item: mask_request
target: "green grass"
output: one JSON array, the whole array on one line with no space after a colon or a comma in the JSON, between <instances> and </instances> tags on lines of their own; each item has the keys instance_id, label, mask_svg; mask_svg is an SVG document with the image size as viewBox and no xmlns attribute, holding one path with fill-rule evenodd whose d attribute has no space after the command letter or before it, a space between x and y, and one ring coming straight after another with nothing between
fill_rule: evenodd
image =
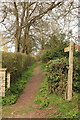
<instances>
[{"instance_id":1,"label":"green grass","mask_svg":"<svg viewBox=\"0 0 80 120\"><path fill-rule=\"evenodd\" d=\"M29 69L25 71L20 79L18 79L16 83L11 85L11 88L6 90L6 97L4 97L3 96L2 101L3 107L5 105L9 105L14 104L17 100L20 94L25 87L25 86L29 79L32 75L32 73L34 69L37 65L38 64L35 64L31 66L28 68Z\"/></svg>"},{"instance_id":2,"label":"green grass","mask_svg":"<svg viewBox=\"0 0 80 120\"><path fill-rule=\"evenodd\" d=\"M43 61L38 61L40 62L36 62L38 63L36 64L41 66L41 70L42 72L46 72L46 63L41 62Z\"/></svg>"},{"instance_id":3,"label":"green grass","mask_svg":"<svg viewBox=\"0 0 80 120\"><path fill-rule=\"evenodd\" d=\"M48 91L47 93L48 89L48 85L46 81L46 78L42 83L40 87L40 89L38 93L36 94L34 102L37 104L40 104L39 110L40 109L47 107L49 103L49 102L48 98L49 100L48 95Z\"/></svg>"},{"instance_id":4,"label":"green grass","mask_svg":"<svg viewBox=\"0 0 80 120\"><path fill-rule=\"evenodd\" d=\"M78 96L75 92L74 95L71 101L64 100L62 97L63 96L57 96L54 94L49 95L49 102L51 105L55 105L58 109L57 113L54 114L56 114L60 113L58 114L60 115L56 117L70 118L77 118L78 116ZM53 117L54 115L53 113Z\"/></svg>"},{"instance_id":5,"label":"green grass","mask_svg":"<svg viewBox=\"0 0 80 120\"><path fill-rule=\"evenodd\" d=\"M63 96L57 96L54 94L48 94L48 87L47 78L45 78L42 83L40 89L35 98L35 101L34 102L40 106L39 109L44 109L45 108L49 109L49 106L52 106L57 108L57 111L54 113L49 112L50 115L51 113L51 118L54 118L55 115L57 118L78 118L79 117L78 110L78 94L77 93L73 93L73 97L71 101L64 100L62 97Z\"/></svg>"}]
</instances>

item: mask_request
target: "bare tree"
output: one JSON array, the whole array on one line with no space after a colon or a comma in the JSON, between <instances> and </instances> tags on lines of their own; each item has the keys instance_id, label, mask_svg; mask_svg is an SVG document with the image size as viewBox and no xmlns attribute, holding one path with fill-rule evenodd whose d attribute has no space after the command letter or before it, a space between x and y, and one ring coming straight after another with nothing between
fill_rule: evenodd
<instances>
[{"instance_id":1,"label":"bare tree","mask_svg":"<svg viewBox=\"0 0 80 120\"><path fill-rule=\"evenodd\" d=\"M32 45L34 42L35 41L37 43L34 39L31 38L31 29L34 28L34 27L36 23L36 28L39 28L40 32L42 35L39 39L38 34L36 34L35 35L36 31L33 36L37 36L35 37L38 38L38 42L42 44L42 45L45 44L45 37L43 36L48 36L44 34L46 33L46 30L44 30L45 32L43 32L40 30L39 21L45 19L46 22L46 19L50 19L48 21L50 24L50 20L52 24L54 21L57 29L60 27L60 29L63 29L61 25L61 22L63 22L63 18L67 18L66 17L70 12L73 9L75 9L72 1L67 2L66 0L65 1L61 0L59 3L59 1L49 2L19 2L7 3L3 3L1 7L2 13L2 18L0 22L4 27L5 25L5 31L6 31L5 35L9 38L9 43L11 39L15 45L16 52L21 52L29 54L32 50L32 47L35 47ZM47 25L41 25L44 27ZM48 30L49 32L50 30L50 29ZM33 42L31 41L34 40ZM41 29L43 29L42 27ZM36 45L35 43L34 45ZM59 30L58 31L59 33Z\"/></svg>"}]
</instances>

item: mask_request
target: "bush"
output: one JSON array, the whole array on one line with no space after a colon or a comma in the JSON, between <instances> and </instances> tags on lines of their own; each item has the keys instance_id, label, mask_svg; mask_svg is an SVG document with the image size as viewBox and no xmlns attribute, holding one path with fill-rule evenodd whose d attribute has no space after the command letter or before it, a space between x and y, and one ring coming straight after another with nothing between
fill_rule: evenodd
<instances>
[{"instance_id":1,"label":"bush","mask_svg":"<svg viewBox=\"0 0 80 120\"><path fill-rule=\"evenodd\" d=\"M32 56L27 56L26 54L16 53L10 53L2 52L2 66L3 68L7 68L7 72L8 70L11 74L11 83L15 83L16 82L18 78L20 78L25 70L36 61L34 59Z\"/></svg>"},{"instance_id":2,"label":"bush","mask_svg":"<svg viewBox=\"0 0 80 120\"><path fill-rule=\"evenodd\" d=\"M63 94L66 90L67 81L68 77L67 78L68 74L68 59L64 57L65 58L55 59L57 60L52 60L47 63L47 72L48 84L50 93L53 92L55 92L57 94ZM74 70L73 77L73 89L75 92L79 92L80 91L79 82L79 76L80 66L78 61L78 57L74 57L74 68L73 72Z\"/></svg>"},{"instance_id":3,"label":"bush","mask_svg":"<svg viewBox=\"0 0 80 120\"><path fill-rule=\"evenodd\" d=\"M63 56L68 56L68 53L64 53L64 48L60 48L62 49L54 50L55 49L51 50L47 50L42 56L42 60L43 62L47 62L51 60L56 60L54 59L65 57Z\"/></svg>"},{"instance_id":4,"label":"bush","mask_svg":"<svg viewBox=\"0 0 80 120\"><path fill-rule=\"evenodd\" d=\"M76 56L78 57L74 57L74 65L73 78L73 90L76 92L80 92L80 81L79 83L80 75L80 63L79 58L80 56Z\"/></svg>"},{"instance_id":5,"label":"bush","mask_svg":"<svg viewBox=\"0 0 80 120\"><path fill-rule=\"evenodd\" d=\"M47 64L47 70L48 74L47 72L48 81L49 91L50 93L55 92L56 94L60 93L61 94L65 91L66 85L67 76L68 68L68 62L66 58L65 57L63 58L49 61Z\"/></svg>"}]
</instances>

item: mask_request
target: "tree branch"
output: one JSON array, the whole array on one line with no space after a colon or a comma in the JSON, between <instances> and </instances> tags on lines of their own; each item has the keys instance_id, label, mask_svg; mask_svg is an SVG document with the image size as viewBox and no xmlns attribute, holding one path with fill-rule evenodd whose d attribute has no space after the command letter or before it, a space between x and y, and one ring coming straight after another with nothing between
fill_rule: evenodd
<instances>
[{"instance_id":1,"label":"tree branch","mask_svg":"<svg viewBox=\"0 0 80 120\"><path fill-rule=\"evenodd\" d=\"M38 15L33 17L29 24L31 25L32 24L38 19L42 18L47 12L48 14L48 11L52 10L54 8L63 4L63 2L58 2L56 5L55 2L52 2L51 6L49 8Z\"/></svg>"}]
</instances>

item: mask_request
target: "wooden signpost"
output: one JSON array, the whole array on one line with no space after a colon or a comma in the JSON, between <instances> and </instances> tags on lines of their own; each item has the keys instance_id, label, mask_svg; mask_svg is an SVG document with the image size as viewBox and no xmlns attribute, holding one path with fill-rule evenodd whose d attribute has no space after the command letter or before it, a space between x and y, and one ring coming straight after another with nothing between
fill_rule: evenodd
<instances>
[{"instance_id":1,"label":"wooden signpost","mask_svg":"<svg viewBox=\"0 0 80 120\"><path fill-rule=\"evenodd\" d=\"M70 50L70 46L69 46L65 48L64 51L65 52L69 52Z\"/></svg>"},{"instance_id":2,"label":"wooden signpost","mask_svg":"<svg viewBox=\"0 0 80 120\"><path fill-rule=\"evenodd\" d=\"M67 90L67 100L71 100L72 98L72 88L73 74L73 54L74 46L74 42L71 41L70 43L70 47L69 45L68 47L64 49L64 52L68 52L69 50L69 64L68 77Z\"/></svg>"}]
</instances>

